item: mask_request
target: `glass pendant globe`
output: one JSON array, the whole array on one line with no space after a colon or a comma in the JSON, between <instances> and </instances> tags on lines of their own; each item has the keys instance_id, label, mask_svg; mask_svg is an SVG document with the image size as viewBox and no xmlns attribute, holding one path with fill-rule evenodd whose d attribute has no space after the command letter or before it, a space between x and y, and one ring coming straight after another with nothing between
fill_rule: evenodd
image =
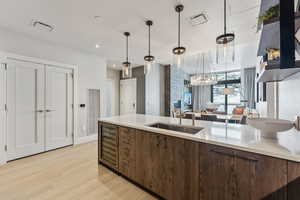
<instances>
[{"instance_id":1,"label":"glass pendant globe","mask_svg":"<svg viewBox=\"0 0 300 200\"><path fill-rule=\"evenodd\" d=\"M177 55L179 54L174 54L173 57L173 65L179 69L183 68L184 66L184 62L185 58L184 54L181 54Z\"/></svg>"},{"instance_id":2,"label":"glass pendant globe","mask_svg":"<svg viewBox=\"0 0 300 200\"><path fill-rule=\"evenodd\" d=\"M130 64L131 63L125 63L127 62L123 63L122 72L122 77L126 79L128 79L132 77L132 68Z\"/></svg>"}]
</instances>

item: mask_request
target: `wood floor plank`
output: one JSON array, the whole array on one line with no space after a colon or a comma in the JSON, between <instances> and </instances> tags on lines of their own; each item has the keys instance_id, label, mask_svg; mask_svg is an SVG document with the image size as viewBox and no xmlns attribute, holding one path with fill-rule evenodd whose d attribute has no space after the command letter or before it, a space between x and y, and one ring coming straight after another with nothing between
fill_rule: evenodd
<instances>
[{"instance_id":1,"label":"wood floor plank","mask_svg":"<svg viewBox=\"0 0 300 200\"><path fill-rule=\"evenodd\" d=\"M100 200L157 200L154 197L117 175L102 166L98 166L97 159L97 142L69 147L23 159L11 162L6 165L0 166L0 199L11 200Z\"/></svg>"}]
</instances>

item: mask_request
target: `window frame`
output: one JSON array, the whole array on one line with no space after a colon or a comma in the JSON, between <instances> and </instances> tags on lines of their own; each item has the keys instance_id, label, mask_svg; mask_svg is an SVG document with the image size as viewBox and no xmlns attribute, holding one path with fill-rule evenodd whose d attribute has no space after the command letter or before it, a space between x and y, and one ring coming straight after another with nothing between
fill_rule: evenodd
<instances>
[{"instance_id":1,"label":"window frame","mask_svg":"<svg viewBox=\"0 0 300 200\"><path fill-rule=\"evenodd\" d=\"M233 84L240 84L241 87L241 76L237 79L227 80L228 76L228 73L237 72L241 72L240 70L236 70L234 71L229 71L221 72L217 72L220 74L224 73L225 75L225 80L218 81L218 83L216 85L225 85L225 88L228 88L228 85ZM225 95L225 103L224 105L225 109L225 113L228 114L228 95ZM215 85L212 85L211 86L211 101L213 104L214 100L213 102L214 98L214 95L213 90Z\"/></svg>"}]
</instances>

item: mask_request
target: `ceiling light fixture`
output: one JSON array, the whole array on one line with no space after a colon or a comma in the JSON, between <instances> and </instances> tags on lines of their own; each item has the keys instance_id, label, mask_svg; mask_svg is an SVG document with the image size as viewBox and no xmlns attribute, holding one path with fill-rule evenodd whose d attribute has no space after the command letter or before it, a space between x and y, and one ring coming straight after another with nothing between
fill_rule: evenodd
<instances>
[{"instance_id":1,"label":"ceiling light fixture","mask_svg":"<svg viewBox=\"0 0 300 200\"><path fill-rule=\"evenodd\" d=\"M100 46L101 45L97 44L96 43L95 48L99 49L97 48L100 48Z\"/></svg>"},{"instance_id":2,"label":"ceiling light fixture","mask_svg":"<svg viewBox=\"0 0 300 200\"><path fill-rule=\"evenodd\" d=\"M146 74L150 72L153 64L154 64L155 60L155 57L151 55L151 26L153 25L153 21L149 20L148 21L147 19L146 24L148 27L148 35L149 33L148 42L148 55L144 57L145 63L144 69L144 73Z\"/></svg>"},{"instance_id":3,"label":"ceiling light fixture","mask_svg":"<svg viewBox=\"0 0 300 200\"><path fill-rule=\"evenodd\" d=\"M204 12L201 13L190 17L188 19L190 23L193 27L197 27L196 26L204 24L208 22L208 17L206 13Z\"/></svg>"},{"instance_id":4,"label":"ceiling light fixture","mask_svg":"<svg viewBox=\"0 0 300 200\"><path fill-rule=\"evenodd\" d=\"M101 20L103 18L101 16L97 15L95 15L94 18L96 20Z\"/></svg>"},{"instance_id":5,"label":"ceiling light fixture","mask_svg":"<svg viewBox=\"0 0 300 200\"><path fill-rule=\"evenodd\" d=\"M227 33L227 0L224 0L224 34L221 35L216 38L217 49L216 56L216 60L217 64L223 64L234 63L235 57L235 45L234 47L235 34L233 33Z\"/></svg>"},{"instance_id":6,"label":"ceiling light fixture","mask_svg":"<svg viewBox=\"0 0 300 200\"><path fill-rule=\"evenodd\" d=\"M124 34L126 37L126 61L122 63L123 65L122 70L122 74L123 78L131 78L132 76L132 69L130 61L129 63L128 54L128 38L130 35L130 33L129 32L125 32Z\"/></svg>"},{"instance_id":7,"label":"ceiling light fixture","mask_svg":"<svg viewBox=\"0 0 300 200\"><path fill-rule=\"evenodd\" d=\"M175 7L175 10L178 14L178 45L177 47L173 49L174 59L174 64L179 68L181 68L183 64L184 60L184 55L186 51L186 48L181 46L181 26L180 22L181 18L181 12L183 11L184 7L184 6L180 4Z\"/></svg>"},{"instance_id":8,"label":"ceiling light fixture","mask_svg":"<svg viewBox=\"0 0 300 200\"><path fill-rule=\"evenodd\" d=\"M213 85L217 84L217 75L213 73L211 69L209 64L205 65L205 55L206 54L202 53L202 65L200 68L201 70L195 75L191 77L191 85L194 86L206 86ZM199 63L201 59L199 54L198 59L198 64L200 65ZM204 69L206 68L207 70Z\"/></svg>"}]
</instances>

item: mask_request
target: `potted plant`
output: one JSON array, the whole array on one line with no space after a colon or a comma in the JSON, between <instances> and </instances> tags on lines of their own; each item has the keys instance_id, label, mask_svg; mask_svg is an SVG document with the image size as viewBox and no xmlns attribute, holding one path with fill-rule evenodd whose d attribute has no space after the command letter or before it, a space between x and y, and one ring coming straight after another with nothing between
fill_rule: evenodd
<instances>
[{"instance_id":1,"label":"potted plant","mask_svg":"<svg viewBox=\"0 0 300 200\"><path fill-rule=\"evenodd\" d=\"M279 5L280 4L276 5L268 9L263 15L259 17L259 22L263 22L267 20L273 19L279 17L280 13L280 10Z\"/></svg>"}]
</instances>

